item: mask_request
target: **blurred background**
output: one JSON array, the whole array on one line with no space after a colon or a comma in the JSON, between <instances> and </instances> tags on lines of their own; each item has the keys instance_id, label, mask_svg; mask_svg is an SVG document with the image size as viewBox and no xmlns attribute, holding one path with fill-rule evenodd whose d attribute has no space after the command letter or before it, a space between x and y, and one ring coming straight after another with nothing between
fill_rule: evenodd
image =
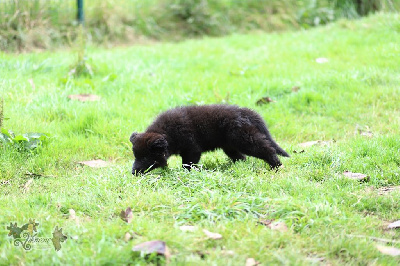
<instances>
[{"instance_id":1,"label":"blurred background","mask_svg":"<svg viewBox=\"0 0 400 266\"><path fill-rule=\"evenodd\" d=\"M80 35L77 25L84 24L87 42L95 44L116 45L138 43L154 40L175 41L189 37L212 36L220 36L236 32L263 31L278 31L294 29L302 29L322 25L343 18L355 19L376 12L382 11L389 12L399 10L400 0L285 0L166 0L17 0L0 0L0 50L19 52L70 46ZM79 5L83 6L79 13Z\"/></svg>"}]
</instances>

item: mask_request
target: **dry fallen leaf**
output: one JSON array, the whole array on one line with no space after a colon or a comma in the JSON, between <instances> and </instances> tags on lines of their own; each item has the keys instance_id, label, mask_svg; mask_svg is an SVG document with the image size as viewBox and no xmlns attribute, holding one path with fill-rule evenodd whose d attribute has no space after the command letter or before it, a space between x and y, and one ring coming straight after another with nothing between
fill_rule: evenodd
<instances>
[{"instance_id":1,"label":"dry fallen leaf","mask_svg":"<svg viewBox=\"0 0 400 266\"><path fill-rule=\"evenodd\" d=\"M388 226L388 229L393 229L400 228L400 220L399 220L397 221L396 221L392 223L391 222Z\"/></svg>"},{"instance_id":2,"label":"dry fallen leaf","mask_svg":"<svg viewBox=\"0 0 400 266\"><path fill-rule=\"evenodd\" d=\"M33 182L33 179L32 178L30 179L24 184L23 189L23 193L27 193L29 191L30 187Z\"/></svg>"},{"instance_id":3,"label":"dry fallen leaf","mask_svg":"<svg viewBox=\"0 0 400 266\"><path fill-rule=\"evenodd\" d=\"M378 194L381 195L387 194L392 192L395 191L400 191L400 186L391 186L387 187L382 187L378 189Z\"/></svg>"},{"instance_id":4,"label":"dry fallen leaf","mask_svg":"<svg viewBox=\"0 0 400 266\"><path fill-rule=\"evenodd\" d=\"M207 236L208 238L216 240L222 239L222 235L220 234L211 232L205 229L203 229L203 231Z\"/></svg>"},{"instance_id":5,"label":"dry fallen leaf","mask_svg":"<svg viewBox=\"0 0 400 266\"><path fill-rule=\"evenodd\" d=\"M370 126L362 126L358 125L356 126L356 130L355 134L357 134L371 138L373 137L373 134L370 128L368 127Z\"/></svg>"},{"instance_id":6,"label":"dry fallen leaf","mask_svg":"<svg viewBox=\"0 0 400 266\"><path fill-rule=\"evenodd\" d=\"M120 214L120 218L124 221L128 223L131 223L133 218L133 214L131 208L129 207L124 211L123 209Z\"/></svg>"},{"instance_id":7,"label":"dry fallen leaf","mask_svg":"<svg viewBox=\"0 0 400 266\"><path fill-rule=\"evenodd\" d=\"M261 263L257 261L253 258L247 258L246 261L245 266L255 266L260 264Z\"/></svg>"},{"instance_id":8,"label":"dry fallen leaf","mask_svg":"<svg viewBox=\"0 0 400 266\"><path fill-rule=\"evenodd\" d=\"M259 105L263 105L268 103L275 102L274 100L273 100L269 97L262 97L261 99L257 100L256 104Z\"/></svg>"},{"instance_id":9,"label":"dry fallen leaf","mask_svg":"<svg viewBox=\"0 0 400 266\"><path fill-rule=\"evenodd\" d=\"M300 88L299 86L293 86L291 90L293 91L291 92L297 92L301 89Z\"/></svg>"},{"instance_id":10,"label":"dry fallen leaf","mask_svg":"<svg viewBox=\"0 0 400 266\"><path fill-rule=\"evenodd\" d=\"M72 220L76 220L77 216L76 218L76 214L75 210L71 209L69 209L69 215L68 219Z\"/></svg>"},{"instance_id":11,"label":"dry fallen leaf","mask_svg":"<svg viewBox=\"0 0 400 266\"><path fill-rule=\"evenodd\" d=\"M310 147L315 145L326 146L332 143L332 141L324 141L318 140L316 141L311 141L298 144L301 147L305 148Z\"/></svg>"},{"instance_id":12,"label":"dry fallen leaf","mask_svg":"<svg viewBox=\"0 0 400 266\"><path fill-rule=\"evenodd\" d=\"M126 243L127 242L131 240L141 236L141 235L135 232L131 232L133 231L129 232L126 232L124 235L123 239Z\"/></svg>"},{"instance_id":13,"label":"dry fallen leaf","mask_svg":"<svg viewBox=\"0 0 400 266\"><path fill-rule=\"evenodd\" d=\"M311 262L312 263L318 264L325 261L325 258L323 257L309 257L307 258L306 259L306 260Z\"/></svg>"},{"instance_id":14,"label":"dry fallen leaf","mask_svg":"<svg viewBox=\"0 0 400 266\"><path fill-rule=\"evenodd\" d=\"M363 181L369 181L369 176L366 175L361 173L353 173L349 171L346 171L342 174L345 176L350 179L354 180Z\"/></svg>"},{"instance_id":15,"label":"dry fallen leaf","mask_svg":"<svg viewBox=\"0 0 400 266\"><path fill-rule=\"evenodd\" d=\"M321 141L310 141L308 142L300 143L299 146L301 147L305 147L303 148L307 147L310 147L315 145L319 143Z\"/></svg>"},{"instance_id":16,"label":"dry fallen leaf","mask_svg":"<svg viewBox=\"0 0 400 266\"><path fill-rule=\"evenodd\" d=\"M127 242L133 239L133 236L128 232L126 232L123 239L124 239L125 242Z\"/></svg>"},{"instance_id":17,"label":"dry fallen leaf","mask_svg":"<svg viewBox=\"0 0 400 266\"><path fill-rule=\"evenodd\" d=\"M68 98L72 100L76 100L84 102L89 101L99 101L101 97L97 95L89 94L77 94L75 95L69 95Z\"/></svg>"},{"instance_id":18,"label":"dry fallen leaf","mask_svg":"<svg viewBox=\"0 0 400 266\"><path fill-rule=\"evenodd\" d=\"M371 138L373 137L373 133L371 132L363 132L359 135L365 136Z\"/></svg>"},{"instance_id":19,"label":"dry fallen leaf","mask_svg":"<svg viewBox=\"0 0 400 266\"><path fill-rule=\"evenodd\" d=\"M132 248L132 251L137 252L143 252L144 254L148 254L155 253L159 255L164 256L167 260L170 258L170 254L169 250L164 241L156 240L152 241L150 241L142 243L137 245Z\"/></svg>"},{"instance_id":20,"label":"dry fallen leaf","mask_svg":"<svg viewBox=\"0 0 400 266\"><path fill-rule=\"evenodd\" d=\"M87 166L96 168L105 167L109 165L109 162L99 159L95 159L97 160L83 161L77 163L84 165L86 165Z\"/></svg>"},{"instance_id":21,"label":"dry fallen leaf","mask_svg":"<svg viewBox=\"0 0 400 266\"><path fill-rule=\"evenodd\" d=\"M259 220L261 221L256 222L263 225L269 227L269 225L275 220Z\"/></svg>"},{"instance_id":22,"label":"dry fallen leaf","mask_svg":"<svg viewBox=\"0 0 400 266\"><path fill-rule=\"evenodd\" d=\"M316 58L316 60L315 61L320 64L327 63L329 60L326 58Z\"/></svg>"},{"instance_id":23,"label":"dry fallen leaf","mask_svg":"<svg viewBox=\"0 0 400 266\"><path fill-rule=\"evenodd\" d=\"M376 245L377 249L383 254L393 256L400 256L400 249L393 247L378 245Z\"/></svg>"},{"instance_id":24,"label":"dry fallen leaf","mask_svg":"<svg viewBox=\"0 0 400 266\"><path fill-rule=\"evenodd\" d=\"M268 226L268 227L272 229L272 230L276 230L280 232L287 232L288 230L287 225L283 222L274 222L272 223Z\"/></svg>"},{"instance_id":25,"label":"dry fallen leaf","mask_svg":"<svg viewBox=\"0 0 400 266\"><path fill-rule=\"evenodd\" d=\"M192 232L197 230L198 228L197 226L183 225L184 226L180 226L179 229L182 231L187 231Z\"/></svg>"},{"instance_id":26,"label":"dry fallen leaf","mask_svg":"<svg viewBox=\"0 0 400 266\"><path fill-rule=\"evenodd\" d=\"M234 256L235 254L236 253L232 250L222 250L221 253L222 255L227 256Z\"/></svg>"},{"instance_id":27,"label":"dry fallen leaf","mask_svg":"<svg viewBox=\"0 0 400 266\"><path fill-rule=\"evenodd\" d=\"M280 221L274 222L274 220L262 220L257 222L273 230L276 230L282 232L287 232L288 230L287 225L283 222L278 222Z\"/></svg>"}]
</instances>

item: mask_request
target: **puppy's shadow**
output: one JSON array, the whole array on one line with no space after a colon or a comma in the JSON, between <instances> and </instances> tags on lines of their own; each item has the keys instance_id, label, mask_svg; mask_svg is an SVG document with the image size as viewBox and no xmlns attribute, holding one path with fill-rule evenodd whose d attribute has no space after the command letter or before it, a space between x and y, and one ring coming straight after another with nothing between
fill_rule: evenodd
<instances>
[{"instance_id":1,"label":"puppy's shadow","mask_svg":"<svg viewBox=\"0 0 400 266\"><path fill-rule=\"evenodd\" d=\"M234 162L221 151L216 151L204 153L200 160L199 164L193 165L193 169L190 171L196 171L200 172L204 170L207 171L230 172L230 173L240 171L255 171L258 169L269 169L269 167L261 160L255 158L251 158L247 157L246 160ZM172 156L169 162L168 167L154 170L153 174L160 174L163 176L167 176L173 173L178 169L181 171L189 171L182 168L182 162L180 156Z\"/></svg>"},{"instance_id":2,"label":"puppy's shadow","mask_svg":"<svg viewBox=\"0 0 400 266\"><path fill-rule=\"evenodd\" d=\"M205 160L200 161L201 166L202 164L202 169L207 170L214 170L224 172L230 169L231 169L234 164L235 163L227 158L224 160L218 160L218 162L217 163L214 159L213 161Z\"/></svg>"},{"instance_id":3,"label":"puppy's shadow","mask_svg":"<svg viewBox=\"0 0 400 266\"><path fill-rule=\"evenodd\" d=\"M259 159L255 158L248 157L244 160L234 162L226 156L222 156L220 157L214 158L210 160L207 158L202 159L200 162L205 170L213 171L226 172L232 173L235 172L250 172L267 171L271 170L269 166L263 161Z\"/></svg>"}]
</instances>

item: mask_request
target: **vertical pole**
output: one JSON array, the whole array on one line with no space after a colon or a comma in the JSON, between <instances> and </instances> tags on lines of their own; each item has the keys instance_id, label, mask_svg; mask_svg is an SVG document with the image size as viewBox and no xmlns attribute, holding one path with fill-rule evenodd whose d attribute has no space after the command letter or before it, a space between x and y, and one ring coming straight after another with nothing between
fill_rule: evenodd
<instances>
[{"instance_id":1,"label":"vertical pole","mask_svg":"<svg viewBox=\"0 0 400 266\"><path fill-rule=\"evenodd\" d=\"M83 0L77 0L77 19L79 24L83 25L84 23L84 13L83 4Z\"/></svg>"},{"instance_id":2,"label":"vertical pole","mask_svg":"<svg viewBox=\"0 0 400 266\"><path fill-rule=\"evenodd\" d=\"M3 97L0 97L0 129L1 129L3 125L4 113L3 115L4 108L3 110L4 101Z\"/></svg>"}]
</instances>

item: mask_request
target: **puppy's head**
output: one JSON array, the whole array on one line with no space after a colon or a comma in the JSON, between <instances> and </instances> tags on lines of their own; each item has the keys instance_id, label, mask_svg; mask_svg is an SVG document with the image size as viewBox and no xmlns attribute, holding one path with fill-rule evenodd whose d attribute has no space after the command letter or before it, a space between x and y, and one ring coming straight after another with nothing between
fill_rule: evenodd
<instances>
[{"instance_id":1,"label":"puppy's head","mask_svg":"<svg viewBox=\"0 0 400 266\"><path fill-rule=\"evenodd\" d=\"M156 133L133 133L130 138L133 148L132 148L135 159L132 169L132 174L142 173L150 171L158 167L163 167L167 166L168 150L168 144L166 139L164 135Z\"/></svg>"}]
</instances>

